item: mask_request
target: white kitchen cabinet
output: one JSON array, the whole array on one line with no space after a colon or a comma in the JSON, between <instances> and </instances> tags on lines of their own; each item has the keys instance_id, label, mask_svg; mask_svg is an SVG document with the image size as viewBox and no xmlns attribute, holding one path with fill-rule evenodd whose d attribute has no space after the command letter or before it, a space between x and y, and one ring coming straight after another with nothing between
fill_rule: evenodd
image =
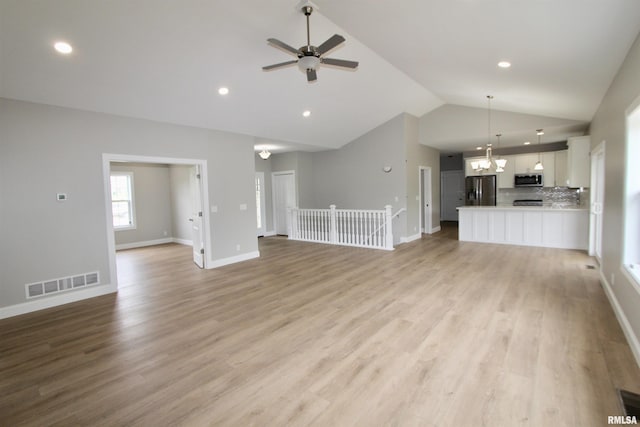
<instances>
[{"instance_id":1,"label":"white kitchen cabinet","mask_svg":"<svg viewBox=\"0 0 640 427\"><path fill-rule=\"evenodd\" d=\"M585 187L590 187L590 136L581 136L568 138L567 145L568 145L567 166L567 185L572 188Z\"/></svg>"},{"instance_id":2,"label":"white kitchen cabinet","mask_svg":"<svg viewBox=\"0 0 640 427\"><path fill-rule=\"evenodd\" d=\"M458 208L459 212L459 240L464 241L546 247L587 250L588 245L589 209L570 208L566 209L558 209L542 207L477 207L467 206Z\"/></svg>"},{"instance_id":3,"label":"white kitchen cabinet","mask_svg":"<svg viewBox=\"0 0 640 427\"><path fill-rule=\"evenodd\" d=\"M502 158L508 160L504 168L504 172L497 173L497 182L498 188L514 188L515 160L515 156L501 156Z\"/></svg>"},{"instance_id":4,"label":"white kitchen cabinet","mask_svg":"<svg viewBox=\"0 0 640 427\"><path fill-rule=\"evenodd\" d=\"M567 181L568 177L567 174L568 152L567 150L563 150L555 152L555 178L556 186L567 186Z\"/></svg>"},{"instance_id":5,"label":"white kitchen cabinet","mask_svg":"<svg viewBox=\"0 0 640 427\"><path fill-rule=\"evenodd\" d=\"M515 156L515 168L514 172L517 174L535 173L534 169L535 165L538 160L538 153L529 153L527 154L520 154Z\"/></svg>"},{"instance_id":6,"label":"white kitchen cabinet","mask_svg":"<svg viewBox=\"0 0 640 427\"><path fill-rule=\"evenodd\" d=\"M544 187L553 187L558 185L556 181L555 174L555 152L545 152L541 154L541 161L545 170L542 171L543 175L543 181ZM538 172L537 170L533 172Z\"/></svg>"}]
</instances>

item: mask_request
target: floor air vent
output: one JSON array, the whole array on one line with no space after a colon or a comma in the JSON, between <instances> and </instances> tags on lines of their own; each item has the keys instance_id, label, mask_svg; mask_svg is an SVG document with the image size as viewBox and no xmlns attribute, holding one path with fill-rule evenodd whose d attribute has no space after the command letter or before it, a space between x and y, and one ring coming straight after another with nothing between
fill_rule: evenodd
<instances>
[{"instance_id":1,"label":"floor air vent","mask_svg":"<svg viewBox=\"0 0 640 427\"><path fill-rule=\"evenodd\" d=\"M56 293L99 284L99 272L91 272L88 273L50 280L25 285L27 298L34 298Z\"/></svg>"}]
</instances>

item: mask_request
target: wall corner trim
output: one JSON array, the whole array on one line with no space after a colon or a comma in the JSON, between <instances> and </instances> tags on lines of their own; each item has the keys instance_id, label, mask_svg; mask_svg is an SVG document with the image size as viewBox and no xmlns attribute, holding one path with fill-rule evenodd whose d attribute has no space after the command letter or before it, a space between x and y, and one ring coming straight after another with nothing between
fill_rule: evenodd
<instances>
[{"instance_id":1,"label":"wall corner trim","mask_svg":"<svg viewBox=\"0 0 640 427\"><path fill-rule=\"evenodd\" d=\"M419 234L411 235L413 236L401 237L400 239L400 243L406 243L421 239L421 233L417 233Z\"/></svg>"},{"instance_id":2,"label":"wall corner trim","mask_svg":"<svg viewBox=\"0 0 640 427\"><path fill-rule=\"evenodd\" d=\"M115 245L116 250L132 249L137 248L152 246L171 243L175 240L171 238L163 238L161 239L152 240L146 241L142 241Z\"/></svg>"},{"instance_id":3,"label":"wall corner trim","mask_svg":"<svg viewBox=\"0 0 640 427\"><path fill-rule=\"evenodd\" d=\"M634 356L637 364L640 368L640 342L635 334L624 312L603 273L600 269L600 280L603 288L616 316Z\"/></svg>"},{"instance_id":4,"label":"wall corner trim","mask_svg":"<svg viewBox=\"0 0 640 427\"><path fill-rule=\"evenodd\" d=\"M13 305L0 308L0 319L2 319L29 313L70 303L117 292L117 287L110 284L95 286L91 288L75 291L62 293L58 295L54 295Z\"/></svg>"},{"instance_id":5,"label":"wall corner trim","mask_svg":"<svg viewBox=\"0 0 640 427\"><path fill-rule=\"evenodd\" d=\"M208 269L212 269L220 267L227 265L236 263L260 257L260 251L255 251L236 256L225 258L213 260L208 260L206 267Z\"/></svg>"}]
</instances>

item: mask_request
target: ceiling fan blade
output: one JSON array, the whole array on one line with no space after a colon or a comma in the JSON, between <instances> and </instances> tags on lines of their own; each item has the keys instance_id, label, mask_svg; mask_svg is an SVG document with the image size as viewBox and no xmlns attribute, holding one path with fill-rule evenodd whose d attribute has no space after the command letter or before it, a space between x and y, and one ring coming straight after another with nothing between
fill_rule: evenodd
<instances>
[{"instance_id":1,"label":"ceiling fan blade","mask_svg":"<svg viewBox=\"0 0 640 427\"><path fill-rule=\"evenodd\" d=\"M339 59L327 58L321 58L321 63L334 66L345 68L354 69L358 67L359 63L360 62Z\"/></svg>"},{"instance_id":2,"label":"ceiling fan blade","mask_svg":"<svg viewBox=\"0 0 640 427\"><path fill-rule=\"evenodd\" d=\"M312 69L307 69L307 78L308 82L312 82L317 80L317 75L316 70Z\"/></svg>"},{"instance_id":3,"label":"ceiling fan blade","mask_svg":"<svg viewBox=\"0 0 640 427\"><path fill-rule=\"evenodd\" d=\"M283 68L297 63L299 61L295 60L290 61L284 62L262 67L263 71L269 71L274 69Z\"/></svg>"},{"instance_id":4,"label":"ceiling fan blade","mask_svg":"<svg viewBox=\"0 0 640 427\"><path fill-rule=\"evenodd\" d=\"M302 52L285 43L274 38L271 38L267 39L268 43L275 47L293 55L298 56L302 55Z\"/></svg>"},{"instance_id":5,"label":"ceiling fan blade","mask_svg":"<svg viewBox=\"0 0 640 427\"><path fill-rule=\"evenodd\" d=\"M335 34L319 46L317 49L318 55L322 55L328 52L344 42L345 38L337 34Z\"/></svg>"}]
</instances>

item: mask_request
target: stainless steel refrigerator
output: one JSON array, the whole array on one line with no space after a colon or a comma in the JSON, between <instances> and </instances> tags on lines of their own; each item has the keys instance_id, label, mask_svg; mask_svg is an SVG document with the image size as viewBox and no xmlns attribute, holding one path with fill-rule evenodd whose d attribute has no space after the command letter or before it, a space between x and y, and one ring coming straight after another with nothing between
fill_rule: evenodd
<instances>
[{"instance_id":1,"label":"stainless steel refrigerator","mask_svg":"<svg viewBox=\"0 0 640 427\"><path fill-rule=\"evenodd\" d=\"M465 201L465 205L470 206L496 206L496 175L484 175L482 176L467 176L465 182L465 192L466 196Z\"/></svg>"}]
</instances>

